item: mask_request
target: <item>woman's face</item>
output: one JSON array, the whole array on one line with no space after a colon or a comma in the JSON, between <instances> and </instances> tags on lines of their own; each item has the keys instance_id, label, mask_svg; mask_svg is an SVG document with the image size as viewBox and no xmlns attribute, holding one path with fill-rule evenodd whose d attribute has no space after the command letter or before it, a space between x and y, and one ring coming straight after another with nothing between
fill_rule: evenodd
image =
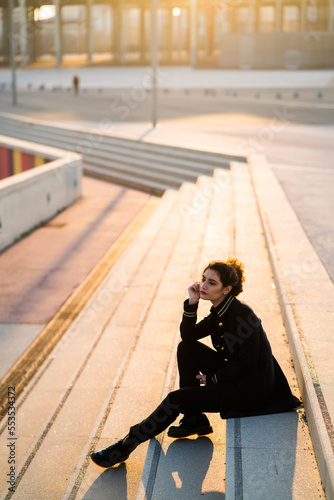
<instances>
[{"instance_id":1,"label":"woman's face","mask_svg":"<svg viewBox=\"0 0 334 500\"><path fill-rule=\"evenodd\" d=\"M214 306L218 305L224 299L226 294L231 290L231 286L224 287L217 272L209 268L204 271L200 285L200 298L204 300L210 300Z\"/></svg>"}]
</instances>

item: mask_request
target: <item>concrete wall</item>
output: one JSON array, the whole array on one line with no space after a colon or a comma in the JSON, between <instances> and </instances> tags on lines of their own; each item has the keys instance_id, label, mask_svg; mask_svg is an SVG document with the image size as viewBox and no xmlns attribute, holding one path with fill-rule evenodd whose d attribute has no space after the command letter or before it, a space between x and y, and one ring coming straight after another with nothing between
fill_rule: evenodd
<instances>
[{"instance_id":1,"label":"concrete wall","mask_svg":"<svg viewBox=\"0 0 334 500\"><path fill-rule=\"evenodd\" d=\"M334 67L334 33L283 33L279 33L261 34L226 34L221 36L220 67L225 68L260 69L319 69L329 67Z\"/></svg>"},{"instance_id":2,"label":"concrete wall","mask_svg":"<svg viewBox=\"0 0 334 500\"><path fill-rule=\"evenodd\" d=\"M81 196L82 163L80 155L58 149L0 136L0 145L5 145L14 149L37 154L54 160L45 165L7 178L0 181L0 252L35 227L55 216L60 211L72 203Z\"/></svg>"}]
</instances>

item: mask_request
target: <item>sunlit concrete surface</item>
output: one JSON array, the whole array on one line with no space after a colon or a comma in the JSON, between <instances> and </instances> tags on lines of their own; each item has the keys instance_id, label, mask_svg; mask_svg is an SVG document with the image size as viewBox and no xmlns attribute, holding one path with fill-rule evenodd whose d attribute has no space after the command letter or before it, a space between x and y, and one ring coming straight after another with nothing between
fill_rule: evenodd
<instances>
[{"instance_id":1,"label":"sunlit concrete surface","mask_svg":"<svg viewBox=\"0 0 334 500\"><path fill-rule=\"evenodd\" d=\"M8 372L23 353L44 328L45 324L31 324L9 323L0 323L0 379Z\"/></svg>"},{"instance_id":2,"label":"sunlit concrete surface","mask_svg":"<svg viewBox=\"0 0 334 500\"><path fill-rule=\"evenodd\" d=\"M301 70L297 71L271 70L267 71L255 70L229 70L195 69L185 66L179 67L163 66L158 69L158 83L160 88L272 88L321 88L334 85L334 70L330 69L318 70ZM101 88L105 89L116 88L130 88L142 86L150 88L152 72L150 66L142 67L74 67L50 68L37 68L17 69L17 87L25 87L29 85L38 86L43 85L52 87L60 85L64 87L71 87L73 76L78 74L81 88ZM9 84L11 77L10 68L0 68L0 84Z\"/></svg>"},{"instance_id":3,"label":"sunlit concrete surface","mask_svg":"<svg viewBox=\"0 0 334 500\"><path fill-rule=\"evenodd\" d=\"M151 124L151 96L148 90L150 68L88 68L76 68L83 71L82 85L84 89L87 74L87 90L76 96L65 88L71 83L71 69L34 69L18 72L29 81L29 75L34 75L34 91L23 89L18 93L18 106L11 106L9 86L0 93L1 110L35 118L92 129L96 132L107 130L109 134L147 141L158 142L243 155L265 154L272 166L302 224L330 275L334 280L334 229L329 216L334 210L333 179L334 157L333 145L334 127L334 71L245 71L197 70L189 68L161 67L160 89L158 97L158 126L153 130ZM41 75L45 75L48 91L37 91L41 82ZM177 81L174 87L167 93L162 90ZM62 85L64 89L52 92L52 87ZM96 87L97 82L105 87L101 93ZM101 74L114 75L107 81ZM5 73L9 77L9 70L0 70L0 75ZM88 89L88 81L96 88ZM205 90L216 89L212 94ZM197 87L189 92L190 86Z\"/></svg>"},{"instance_id":4,"label":"sunlit concrete surface","mask_svg":"<svg viewBox=\"0 0 334 500\"><path fill-rule=\"evenodd\" d=\"M5 375L15 362L24 352L94 267L97 264L149 198L148 194L103 182L96 179L83 177L83 197L69 208L35 231L0 254L0 328L1 376Z\"/></svg>"},{"instance_id":5,"label":"sunlit concrete surface","mask_svg":"<svg viewBox=\"0 0 334 500\"><path fill-rule=\"evenodd\" d=\"M198 275L204 264L218 253L236 253L246 265L248 284L243 296L260 314L277 358L287 376L294 393L299 394L276 294L248 168L243 164L221 188L223 196L208 197L194 215L192 211L184 212L185 207L197 207L196 200L212 189L219 176L212 178L201 177L196 185L186 183L180 191L168 191L136 239L127 249L55 350L44 372L30 385L29 396L18 409L17 418L20 423L18 457L22 474L14 498L71 498L101 500L108 494L120 500L145 498L146 487L142 488L142 474L148 461L147 489L152 492L151 498L170 500L177 495L191 499L204 496L223 499L225 492L225 424L217 414L213 420L214 433L206 438L174 441L163 434L157 444L152 441L137 448L125 464L104 472L86 458L93 444L96 448L110 444L127 433L129 426L147 416L164 394L178 384L175 368L175 352L179 337L178 326L187 284ZM313 452L302 412L297 412L293 421L282 418L287 437L298 434L298 440L283 443L291 453L291 460L281 463L270 484L280 496L282 490L277 488L277 481L286 481L283 500L311 498L323 498L318 469L313 460ZM254 438L260 432L264 442L271 437L270 426L260 430L254 426L251 431ZM114 294L111 285L120 274L124 278L119 282ZM200 309L201 317L208 312L209 304L203 303ZM1 471L6 469L6 456L0 456ZM277 456L281 456L282 443L276 443ZM310 483L302 481L307 467ZM156 460L149 460L154 445ZM4 432L0 438L1 445L7 440ZM244 480L252 481L248 473ZM53 473L57 462L57 475ZM235 210L227 210L233 204ZM101 295L104 307L100 307ZM269 420L275 426L276 419Z\"/></svg>"},{"instance_id":6,"label":"sunlit concrete surface","mask_svg":"<svg viewBox=\"0 0 334 500\"><path fill-rule=\"evenodd\" d=\"M223 195L214 197L197 212L197 217L180 219L179 206L196 207L196 195L210 185L202 177L196 186L187 185L181 192L167 192L145 231L117 264L116 271L127 270L127 278L135 276L130 289L123 279L119 286L126 288L120 306L107 294L105 307L99 310L98 293L55 351L52 363L21 408L19 416L22 421L20 457L25 468L24 450L39 450L25 473L14 498L54 495L66 498L76 485L76 498L101 500L111 493L120 500L144 498L137 495L148 446L139 447L125 464L105 472L85 460L93 440L96 447L104 446L122 437L134 422L144 417L160 398L166 374L175 357L172 347L174 333L176 339L183 298L189 279L209 259L221 254L236 253L246 266L247 278L243 300L250 303L262 318L276 356L287 376L294 393L299 393L267 252L252 183L246 166L234 165L233 194L225 187ZM294 199L300 204L299 218L304 227L317 225L318 209L325 211L332 193L330 181L333 170L333 115L330 102L315 95L305 104L293 105L294 99L291 93L278 97L273 93L261 104L255 95L241 96L174 93L161 94L159 124L154 130L150 127L149 96L130 111L126 120L110 115L110 100L121 96L94 91L75 98L69 91L27 91L15 111L9 104L9 93L6 89L0 96L8 111L50 120L54 119L56 104L59 108L58 123L94 126L97 130L105 118L111 121L111 133L140 140L206 148L213 151L243 152L252 155L265 154L276 172L287 173L282 184L294 208ZM284 486L274 498L281 500L303 500L307 498L325 498L303 410L291 417L286 415L243 422L245 471L244 484L252 500L258 500L260 492L256 487L259 481L264 497L280 480ZM224 429L218 427L218 432L203 441L175 442L164 436L155 449L161 460L153 470L156 483L151 485L152 497L161 500L162 492L168 500L184 493L193 500L194 495L223 499L226 492L224 481ZM208 473L194 476L197 465L187 474L186 465L202 453ZM271 426L286 430L284 448L279 439L274 443L270 442ZM323 234L328 235L326 249L331 247L331 218L325 215ZM313 175L319 184L316 192L297 178ZM313 210L306 210L310 195L318 200ZM272 480L267 491L263 490L263 474L266 480ZM69 396L62 407L59 398L65 391ZM334 252L328 252L327 270ZM49 427L52 431L44 434L42 424ZM54 463L59 464L58 475L54 475Z\"/></svg>"}]
</instances>

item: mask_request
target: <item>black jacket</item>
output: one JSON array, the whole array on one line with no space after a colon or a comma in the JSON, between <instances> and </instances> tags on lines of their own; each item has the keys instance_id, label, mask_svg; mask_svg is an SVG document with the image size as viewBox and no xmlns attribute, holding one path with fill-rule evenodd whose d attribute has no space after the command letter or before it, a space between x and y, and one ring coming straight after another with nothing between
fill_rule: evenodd
<instances>
[{"instance_id":1,"label":"black jacket","mask_svg":"<svg viewBox=\"0 0 334 500\"><path fill-rule=\"evenodd\" d=\"M219 368L213 373L207 374L207 385L218 384L222 389L221 412L222 418L272 413L289 410L296 407L296 400L292 394L286 379L276 360L273 356L269 342L260 320L249 306L230 295L220 304L216 307L211 307L210 314L197 324L197 312L198 304L190 305L187 299L184 304L184 313L180 327L181 337L184 342L193 342L210 335L213 346L219 354Z\"/></svg>"}]
</instances>

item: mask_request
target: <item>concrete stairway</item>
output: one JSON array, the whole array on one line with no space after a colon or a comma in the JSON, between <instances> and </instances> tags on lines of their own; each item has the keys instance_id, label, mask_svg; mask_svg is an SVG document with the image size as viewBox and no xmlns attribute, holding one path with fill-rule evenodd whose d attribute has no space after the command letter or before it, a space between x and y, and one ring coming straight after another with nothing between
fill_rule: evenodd
<instances>
[{"instance_id":1,"label":"concrete stairway","mask_svg":"<svg viewBox=\"0 0 334 500\"><path fill-rule=\"evenodd\" d=\"M67 125L57 126L43 121L20 117L0 112L0 130L3 134L30 141L78 152L83 155L83 166L85 173L101 178L161 195L168 188L178 189L183 182L195 182L199 175L212 175L215 168L228 168L231 160L245 161L243 157L189 149L115 137L109 134L107 127L96 130L86 130Z\"/></svg>"},{"instance_id":2,"label":"concrete stairway","mask_svg":"<svg viewBox=\"0 0 334 500\"><path fill-rule=\"evenodd\" d=\"M244 262L251 287L244 298L259 309L264 321L273 324L272 345L282 343L282 325L259 219L248 173L244 165L235 164L231 171L216 170L214 177L200 176L196 184L184 183L179 190L167 190L154 213L125 251L16 403L15 465L16 489L14 493L9 492L6 475L1 475L1 499L30 500L64 499L167 500L178 498L193 500L198 498L225 499L225 422L216 414L211 419L215 432L209 437L173 441L164 434L136 449L125 464L103 471L92 464L89 458L90 452L115 442L126 434L129 427L151 412L163 396L177 385L175 351L179 338L178 328L187 286L198 277L202 266L211 258L223 258L235 252ZM310 460L311 446L307 432L297 414L298 444L305 448L308 462L298 459L298 468L291 472L291 462L282 463L271 479L273 495L269 498L278 500L320 498L318 472ZM287 345L278 357L293 386L293 375ZM3 420L0 438L1 450L5 450L8 442L7 422ZM0 457L0 471L9 471L8 454L2 453ZM288 477L289 496L279 496L283 481ZM270 497L245 495L241 498L256 500ZM263 430L263 435L270 435L274 421ZM208 304L202 304L200 314L207 314ZM290 441L287 447L292 453L296 451ZM302 482L307 470L309 482ZM234 438L232 447L239 447ZM292 424L284 420L284 427Z\"/></svg>"}]
</instances>

